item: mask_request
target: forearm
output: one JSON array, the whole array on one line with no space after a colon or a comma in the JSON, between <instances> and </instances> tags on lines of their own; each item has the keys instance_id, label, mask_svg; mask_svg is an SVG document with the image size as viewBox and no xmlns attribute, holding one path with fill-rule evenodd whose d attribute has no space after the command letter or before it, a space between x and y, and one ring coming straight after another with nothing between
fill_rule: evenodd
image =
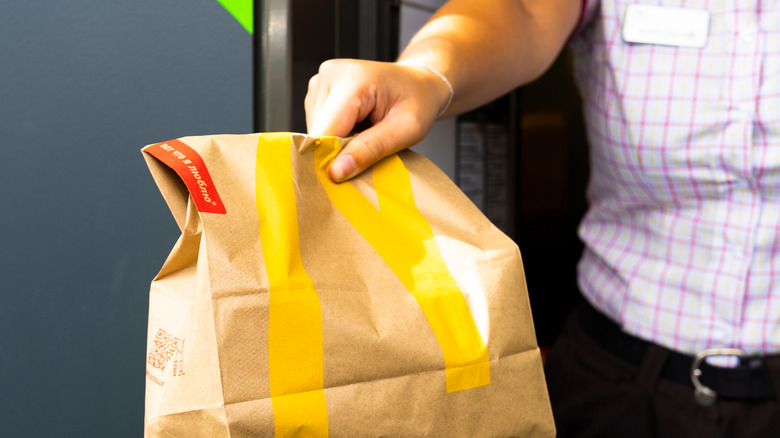
<instances>
[{"instance_id":1,"label":"forearm","mask_svg":"<svg viewBox=\"0 0 780 438\"><path fill-rule=\"evenodd\" d=\"M518 86L533 80L544 72L555 59L575 25L580 12L581 0L450 0L418 33L399 57L399 61L424 64L439 71L449 79L454 89L454 99L446 115L453 115L479 106Z\"/></svg>"}]
</instances>

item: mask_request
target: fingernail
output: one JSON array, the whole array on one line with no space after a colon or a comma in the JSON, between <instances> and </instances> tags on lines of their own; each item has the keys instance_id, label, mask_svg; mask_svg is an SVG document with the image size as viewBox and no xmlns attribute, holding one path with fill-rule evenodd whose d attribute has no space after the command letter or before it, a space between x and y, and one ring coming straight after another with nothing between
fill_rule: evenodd
<instances>
[{"instance_id":1,"label":"fingernail","mask_svg":"<svg viewBox=\"0 0 780 438\"><path fill-rule=\"evenodd\" d=\"M356 163L354 159L351 155L340 155L335 159L330 168L332 178L338 182L343 181L353 176L357 169Z\"/></svg>"}]
</instances>

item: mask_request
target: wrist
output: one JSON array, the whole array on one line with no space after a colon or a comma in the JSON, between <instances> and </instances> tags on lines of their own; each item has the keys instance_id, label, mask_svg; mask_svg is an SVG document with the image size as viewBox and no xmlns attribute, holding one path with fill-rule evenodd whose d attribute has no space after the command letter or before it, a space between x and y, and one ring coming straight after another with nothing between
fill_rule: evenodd
<instances>
[{"instance_id":1,"label":"wrist","mask_svg":"<svg viewBox=\"0 0 780 438\"><path fill-rule=\"evenodd\" d=\"M446 76L438 70L424 63L416 61L399 61L395 63L400 66L406 66L424 70L429 74L435 76L437 81L446 87L446 98L437 113L436 118L441 118L449 109L452 103L454 96L454 89L452 84ZM439 88L443 88L440 85Z\"/></svg>"}]
</instances>

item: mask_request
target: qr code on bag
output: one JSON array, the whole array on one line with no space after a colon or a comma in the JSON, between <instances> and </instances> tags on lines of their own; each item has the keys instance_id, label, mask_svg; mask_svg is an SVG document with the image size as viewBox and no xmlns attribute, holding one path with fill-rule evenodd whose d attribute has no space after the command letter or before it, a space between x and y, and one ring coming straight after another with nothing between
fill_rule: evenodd
<instances>
[{"instance_id":1,"label":"qr code on bag","mask_svg":"<svg viewBox=\"0 0 780 438\"><path fill-rule=\"evenodd\" d=\"M147 362L153 367L163 371L173 356L178 353L182 353L182 343L181 339L168 333L164 329L159 329L156 334L149 352L149 356Z\"/></svg>"}]
</instances>

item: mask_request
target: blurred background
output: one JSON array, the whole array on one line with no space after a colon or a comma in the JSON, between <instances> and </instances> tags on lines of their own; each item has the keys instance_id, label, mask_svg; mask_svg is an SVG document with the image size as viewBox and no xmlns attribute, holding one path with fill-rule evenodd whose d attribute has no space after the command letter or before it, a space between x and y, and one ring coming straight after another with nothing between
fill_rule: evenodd
<instances>
[{"instance_id":1,"label":"blurred background","mask_svg":"<svg viewBox=\"0 0 780 438\"><path fill-rule=\"evenodd\" d=\"M391 61L444 0L171 0L110 2L93 0L0 0L0 307L0 435L12 437L80 436L85 437L142 437L148 287L180 234L138 151L148 144L188 135L266 131L305 131L303 100L308 80L323 60L339 56ZM583 188L588 166L577 99L565 53L542 79L472 113L438 122L430 136L414 149L435 161L501 229L517 241L523 254L540 345L552 343L575 296L574 266L580 250L575 227L585 207Z\"/></svg>"}]
</instances>

